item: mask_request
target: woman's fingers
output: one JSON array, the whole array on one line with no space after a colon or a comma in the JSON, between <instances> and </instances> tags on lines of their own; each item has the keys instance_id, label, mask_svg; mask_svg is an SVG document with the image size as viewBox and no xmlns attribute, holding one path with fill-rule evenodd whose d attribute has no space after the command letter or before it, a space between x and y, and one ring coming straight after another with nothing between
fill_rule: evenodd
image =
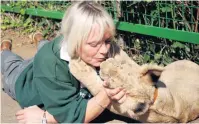
<instances>
[{"instance_id":1,"label":"woman's fingers","mask_svg":"<svg viewBox=\"0 0 199 124\"><path fill-rule=\"evenodd\" d=\"M122 89L123 88L117 88L113 89L106 89L108 96L112 98L114 96L119 93Z\"/></svg>"},{"instance_id":2,"label":"woman's fingers","mask_svg":"<svg viewBox=\"0 0 199 124\"><path fill-rule=\"evenodd\" d=\"M107 94L108 95L110 99L117 101L119 103L123 103L125 101L127 96L125 96L129 94L128 93L125 89L120 87L111 89L109 86L109 84L107 80L104 80L103 85Z\"/></svg>"},{"instance_id":3,"label":"woman's fingers","mask_svg":"<svg viewBox=\"0 0 199 124\"><path fill-rule=\"evenodd\" d=\"M117 93L117 94L112 97L113 100L117 100L117 101L123 98L125 94L126 94L124 90L121 90L121 91Z\"/></svg>"},{"instance_id":4,"label":"woman's fingers","mask_svg":"<svg viewBox=\"0 0 199 124\"><path fill-rule=\"evenodd\" d=\"M19 115L15 117L18 119L16 120L24 120L24 115Z\"/></svg>"},{"instance_id":5,"label":"woman's fingers","mask_svg":"<svg viewBox=\"0 0 199 124\"><path fill-rule=\"evenodd\" d=\"M126 97L126 93L122 98L118 100L118 104L119 102L120 104L124 102L125 101L127 96Z\"/></svg>"},{"instance_id":6,"label":"woman's fingers","mask_svg":"<svg viewBox=\"0 0 199 124\"><path fill-rule=\"evenodd\" d=\"M18 119L18 123L23 123L24 124L25 122L24 113L24 109L20 110L15 114L16 116L17 121Z\"/></svg>"},{"instance_id":7,"label":"woman's fingers","mask_svg":"<svg viewBox=\"0 0 199 124\"><path fill-rule=\"evenodd\" d=\"M112 98L110 99L117 101L119 103L123 103L126 99L127 92L126 94L127 91L126 90L122 88L118 88L112 89L105 88L108 96L110 97L108 98Z\"/></svg>"},{"instance_id":8,"label":"woman's fingers","mask_svg":"<svg viewBox=\"0 0 199 124\"><path fill-rule=\"evenodd\" d=\"M103 86L106 87L110 86L109 85L108 80L104 80L103 82Z\"/></svg>"},{"instance_id":9,"label":"woman's fingers","mask_svg":"<svg viewBox=\"0 0 199 124\"><path fill-rule=\"evenodd\" d=\"M20 109L22 110L17 111L16 116L21 115L25 114L24 113L24 109Z\"/></svg>"},{"instance_id":10,"label":"woman's fingers","mask_svg":"<svg viewBox=\"0 0 199 124\"><path fill-rule=\"evenodd\" d=\"M18 123L25 124L25 120L19 120Z\"/></svg>"}]
</instances>

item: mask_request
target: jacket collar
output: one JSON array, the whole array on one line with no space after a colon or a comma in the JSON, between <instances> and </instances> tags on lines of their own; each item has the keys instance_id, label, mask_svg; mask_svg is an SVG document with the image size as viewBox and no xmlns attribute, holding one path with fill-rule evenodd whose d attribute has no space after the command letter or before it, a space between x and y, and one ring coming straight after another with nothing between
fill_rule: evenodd
<instances>
[{"instance_id":1,"label":"jacket collar","mask_svg":"<svg viewBox=\"0 0 199 124\"><path fill-rule=\"evenodd\" d=\"M69 62L71 58L70 57L67 51L67 46L65 47L62 46L60 52L60 57L61 59Z\"/></svg>"}]
</instances>

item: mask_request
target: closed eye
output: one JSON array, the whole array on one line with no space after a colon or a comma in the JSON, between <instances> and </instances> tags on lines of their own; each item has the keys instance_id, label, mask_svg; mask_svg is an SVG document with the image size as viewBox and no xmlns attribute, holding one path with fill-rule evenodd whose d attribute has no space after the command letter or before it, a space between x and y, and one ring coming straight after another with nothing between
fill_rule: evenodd
<instances>
[{"instance_id":1,"label":"closed eye","mask_svg":"<svg viewBox=\"0 0 199 124\"><path fill-rule=\"evenodd\" d=\"M97 47L98 44L96 43L90 43L88 44L92 47Z\"/></svg>"}]
</instances>

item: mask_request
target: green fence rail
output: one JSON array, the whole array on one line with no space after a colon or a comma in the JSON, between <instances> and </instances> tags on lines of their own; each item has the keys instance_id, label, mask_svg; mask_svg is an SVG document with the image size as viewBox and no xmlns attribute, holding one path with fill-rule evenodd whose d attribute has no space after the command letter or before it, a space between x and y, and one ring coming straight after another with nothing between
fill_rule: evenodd
<instances>
[{"instance_id":1,"label":"green fence rail","mask_svg":"<svg viewBox=\"0 0 199 124\"><path fill-rule=\"evenodd\" d=\"M104 2L100 2L109 12L113 17L118 30L126 31L136 33L169 39L197 44L199 44L198 22L199 20L199 2L195 1L187 2L189 1L183 1L178 2L174 1L165 1L147 2L141 1L143 2L135 1L108 1ZM1 8L3 11L10 12L27 14L29 15L45 17L55 19L60 19L63 17L64 11L71 3L67 1L54 1L55 5L59 6L62 10L57 10L54 8L48 9L42 8L38 8L34 6L30 6L29 8L22 8L13 6L10 4L6 4L2 3ZM48 6L45 1L37 2L40 4Z\"/></svg>"}]
</instances>

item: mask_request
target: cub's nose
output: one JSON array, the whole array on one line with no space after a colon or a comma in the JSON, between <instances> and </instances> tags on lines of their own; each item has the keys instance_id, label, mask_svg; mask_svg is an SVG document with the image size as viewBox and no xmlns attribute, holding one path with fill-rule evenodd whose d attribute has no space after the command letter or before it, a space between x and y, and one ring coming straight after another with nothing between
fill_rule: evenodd
<instances>
[{"instance_id":1,"label":"cub's nose","mask_svg":"<svg viewBox=\"0 0 199 124\"><path fill-rule=\"evenodd\" d=\"M146 103L140 103L142 102L138 103L138 104L135 110L133 111L136 113L142 112L145 108L146 107Z\"/></svg>"}]
</instances>

